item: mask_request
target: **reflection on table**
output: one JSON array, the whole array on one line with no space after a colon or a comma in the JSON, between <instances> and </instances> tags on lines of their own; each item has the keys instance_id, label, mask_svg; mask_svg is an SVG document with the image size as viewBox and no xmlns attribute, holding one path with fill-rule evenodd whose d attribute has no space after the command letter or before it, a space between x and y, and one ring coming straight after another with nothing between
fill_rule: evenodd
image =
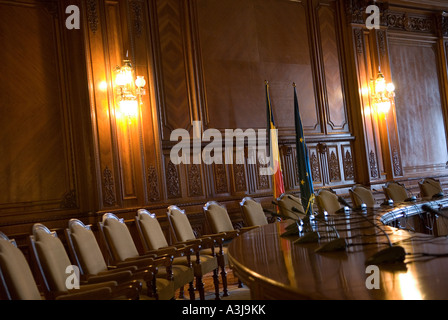
<instances>
[{"instance_id":1,"label":"reflection on table","mask_svg":"<svg viewBox=\"0 0 448 320\"><path fill-rule=\"evenodd\" d=\"M316 217L296 231L293 235L285 236L288 226L295 222L288 220L274 223L255 229L240 236L231 243L228 250L229 260L236 274L250 288L253 299L279 299L283 300L296 299L448 299L448 240L442 227L448 222L443 213L448 203L448 199L441 199L436 201L404 203L393 206L384 206L363 210L349 210L338 215ZM406 254L402 262L380 263L369 268L368 258L391 246L402 246ZM323 252L315 251L336 239L344 239L347 246L338 250ZM319 236L318 241L309 243L299 243L305 236L315 231ZM441 214L426 213L421 207L426 204ZM378 289L372 288L372 284L379 285ZM374 269L380 272L374 273Z\"/></svg>"}]
</instances>

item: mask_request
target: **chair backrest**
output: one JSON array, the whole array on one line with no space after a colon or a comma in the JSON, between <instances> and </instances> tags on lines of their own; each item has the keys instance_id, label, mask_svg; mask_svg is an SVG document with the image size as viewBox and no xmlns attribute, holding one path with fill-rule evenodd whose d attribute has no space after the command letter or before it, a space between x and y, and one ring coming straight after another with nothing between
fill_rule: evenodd
<instances>
[{"instance_id":1,"label":"chair backrest","mask_svg":"<svg viewBox=\"0 0 448 320\"><path fill-rule=\"evenodd\" d=\"M171 226L173 232L177 242L182 242L190 240L196 239L196 237L193 230L185 211L174 205L170 205L167 210L167 216Z\"/></svg>"},{"instance_id":2,"label":"chair backrest","mask_svg":"<svg viewBox=\"0 0 448 320\"><path fill-rule=\"evenodd\" d=\"M420 193L422 198L431 198L436 195L444 196L443 195L443 190L440 181L433 178L427 178L422 181L419 182Z\"/></svg>"},{"instance_id":3,"label":"chair backrest","mask_svg":"<svg viewBox=\"0 0 448 320\"><path fill-rule=\"evenodd\" d=\"M163 247L167 247L168 243L159 222L156 217L156 215L151 213L145 209L138 209L136 218L135 218L140 237L142 241L145 251L152 250L156 250Z\"/></svg>"},{"instance_id":4,"label":"chair backrest","mask_svg":"<svg viewBox=\"0 0 448 320\"><path fill-rule=\"evenodd\" d=\"M322 215L325 211L329 214L334 214L338 210L342 208L342 206L339 202L338 200L338 196L333 192L329 190L323 189L321 189L318 193L316 197L316 203L319 211Z\"/></svg>"},{"instance_id":5,"label":"chair backrest","mask_svg":"<svg viewBox=\"0 0 448 320\"><path fill-rule=\"evenodd\" d=\"M23 253L17 246L13 239L10 240L4 233L0 232L0 289L2 292L2 298L10 300L41 300L41 296L29 265Z\"/></svg>"},{"instance_id":6,"label":"chair backrest","mask_svg":"<svg viewBox=\"0 0 448 320\"><path fill-rule=\"evenodd\" d=\"M131 234L123 219L119 219L115 214L109 213L105 213L102 217L102 221L98 223L99 227L105 241L107 247L112 259L116 262L120 262L130 258L134 258L140 256Z\"/></svg>"},{"instance_id":7,"label":"chair backrest","mask_svg":"<svg viewBox=\"0 0 448 320\"><path fill-rule=\"evenodd\" d=\"M215 201L208 201L203 208L207 221L211 229L212 233L219 233L229 231L233 231L234 229L229 215L226 209Z\"/></svg>"},{"instance_id":8,"label":"chair backrest","mask_svg":"<svg viewBox=\"0 0 448 320\"><path fill-rule=\"evenodd\" d=\"M386 186L383 186L383 188L386 198L389 199L393 200L395 202L402 202L406 200L409 197L406 188L401 184L397 182L393 181L386 184Z\"/></svg>"},{"instance_id":9,"label":"chair backrest","mask_svg":"<svg viewBox=\"0 0 448 320\"><path fill-rule=\"evenodd\" d=\"M293 195L285 193L283 193L277 200L277 202L279 206L280 213L284 216L286 216L290 217L294 219L300 218L301 219L306 216L305 211L301 203L301 199ZM297 209L299 211L304 213L302 214L298 213L294 211L293 212L293 208Z\"/></svg>"},{"instance_id":10,"label":"chair backrest","mask_svg":"<svg viewBox=\"0 0 448 320\"><path fill-rule=\"evenodd\" d=\"M77 219L70 219L66 231L67 238L70 251L80 270L80 274L91 275L96 275L101 272L107 270L107 265L96 238L90 226L86 225L81 221Z\"/></svg>"},{"instance_id":11,"label":"chair backrest","mask_svg":"<svg viewBox=\"0 0 448 320\"><path fill-rule=\"evenodd\" d=\"M373 194L370 189L360 186L355 185L355 186L350 189L349 190L352 202L354 208L359 208L363 204L364 204L368 207L374 207L375 205L375 200Z\"/></svg>"},{"instance_id":12,"label":"chair backrest","mask_svg":"<svg viewBox=\"0 0 448 320\"><path fill-rule=\"evenodd\" d=\"M61 241L57 236L56 232L51 232L47 227L39 223L35 223L32 228L32 235L30 235L31 245L38 268L41 276L44 292L47 297L51 297L51 293L56 291L61 292L68 292L66 281L68 276L66 272L67 268L72 265L68 254L66 251L64 246Z\"/></svg>"},{"instance_id":13,"label":"chair backrest","mask_svg":"<svg viewBox=\"0 0 448 320\"><path fill-rule=\"evenodd\" d=\"M240 203L242 211L243 220L246 226L259 226L268 224L266 216L260 203L256 202L255 200L250 197L244 197Z\"/></svg>"}]
</instances>

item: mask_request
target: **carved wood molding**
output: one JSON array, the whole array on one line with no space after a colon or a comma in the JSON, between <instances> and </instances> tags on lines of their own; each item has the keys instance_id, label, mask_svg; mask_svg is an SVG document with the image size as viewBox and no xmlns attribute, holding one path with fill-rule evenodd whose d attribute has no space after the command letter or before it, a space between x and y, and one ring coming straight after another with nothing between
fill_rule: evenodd
<instances>
[{"instance_id":1,"label":"carved wood molding","mask_svg":"<svg viewBox=\"0 0 448 320\"><path fill-rule=\"evenodd\" d=\"M103 202L105 206L113 206L117 203L116 202L115 188L113 175L111 170L110 170L107 165L103 172Z\"/></svg>"},{"instance_id":2,"label":"carved wood molding","mask_svg":"<svg viewBox=\"0 0 448 320\"><path fill-rule=\"evenodd\" d=\"M71 190L66 193L65 193L61 202L61 208L66 209L71 209L78 208L76 192L75 190Z\"/></svg>"},{"instance_id":3,"label":"carved wood molding","mask_svg":"<svg viewBox=\"0 0 448 320\"><path fill-rule=\"evenodd\" d=\"M406 13L398 12L388 12L385 17L386 17L386 24L389 28L394 29L408 31L416 32L435 33L436 31L435 25L436 27L435 19L431 16L426 16L416 15L405 12Z\"/></svg>"},{"instance_id":4,"label":"carved wood molding","mask_svg":"<svg viewBox=\"0 0 448 320\"><path fill-rule=\"evenodd\" d=\"M188 184L189 196L191 197L198 196L202 196L203 194L201 172L200 166L197 164L193 164L189 166L188 171Z\"/></svg>"},{"instance_id":5,"label":"carved wood molding","mask_svg":"<svg viewBox=\"0 0 448 320\"><path fill-rule=\"evenodd\" d=\"M159 185L157 171L154 165L149 165L148 169L148 173L147 177L149 189L149 200L153 202L159 201L160 199Z\"/></svg>"},{"instance_id":6,"label":"carved wood molding","mask_svg":"<svg viewBox=\"0 0 448 320\"><path fill-rule=\"evenodd\" d=\"M180 198L181 196L180 182L178 169L176 165L175 165L170 161L169 160L166 170L166 175L167 187L168 197L169 199L174 198Z\"/></svg>"},{"instance_id":7,"label":"carved wood molding","mask_svg":"<svg viewBox=\"0 0 448 320\"><path fill-rule=\"evenodd\" d=\"M379 177L377 163L375 154L372 149L372 151L369 154L369 158L370 174L371 178L377 178Z\"/></svg>"},{"instance_id":8,"label":"carved wood molding","mask_svg":"<svg viewBox=\"0 0 448 320\"><path fill-rule=\"evenodd\" d=\"M345 180L353 180L354 178L354 174L353 159L351 154L349 150L348 149L345 153L345 156L343 153L343 167Z\"/></svg>"},{"instance_id":9,"label":"carved wood molding","mask_svg":"<svg viewBox=\"0 0 448 320\"><path fill-rule=\"evenodd\" d=\"M95 34L98 29L98 9L96 0L87 0L87 17L90 28L93 34L94 32Z\"/></svg>"},{"instance_id":10,"label":"carved wood molding","mask_svg":"<svg viewBox=\"0 0 448 320\"><path fill-rule=\"evenodd\" d=\"M339 161L334 151L331 151L329 158L329 175L330 181L340 181L341 179L339 163Z\"/></svg>"},{"instance_id":11,"label":"carved wood molding","mask_svg":"<svg viewBox=\"0 0 448 320\"><path fill-rule=\"evenodd\" d=\"M130 2L130 6L132 10L133 20L133 24L134 32L137 37L140 37L142 34L144 29L143 14L143 7L144 5L142 0L131 0Z\"/></svg>"}]
</instances>

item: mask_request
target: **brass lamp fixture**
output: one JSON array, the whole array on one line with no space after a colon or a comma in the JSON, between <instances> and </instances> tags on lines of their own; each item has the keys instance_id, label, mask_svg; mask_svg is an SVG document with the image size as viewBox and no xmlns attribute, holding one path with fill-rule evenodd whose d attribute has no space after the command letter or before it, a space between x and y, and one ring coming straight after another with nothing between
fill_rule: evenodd
<instances>
[{"instance_id":1,"label":"brass lamp fixture","mask_svg":"<svg viewBox=\"0 0 448 320\"><path fill-rule=\"evenodd\" d=\"M115 82L117 90L117 95L118 103L120 108L120 112L124 115L131 118L138 116L139 106L142 102L140 97L146 93L145 88L146 82L143 76L138 76L134 81L134 71L130 61L131 60L125 59L121 67L117 66L115 71L116 73Z\"/></svg>"},{"instance_id":2,"label":"brass lamp fixture","mask_svg":"<svg viewBox=\"0 0 448 320\"><path fill-rule=\"evenodd\" d=\"M376 109L379 114L387 115L390 109L391 105L391 101L395 95L394 90L395 92L395 87L392 82L387 83L380 69L377 76L376 80L372 80L372 91L371 89L372 97L372 104Z\"/></svg>"}]
</instances>

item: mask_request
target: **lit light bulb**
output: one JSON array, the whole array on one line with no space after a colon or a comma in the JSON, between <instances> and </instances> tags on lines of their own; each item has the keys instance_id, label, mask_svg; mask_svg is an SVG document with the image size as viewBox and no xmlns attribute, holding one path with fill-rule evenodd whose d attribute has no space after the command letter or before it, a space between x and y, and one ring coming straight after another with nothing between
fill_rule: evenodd
<instances>
[{"instance_id":1,"label":"lit light bulb","mask_svg":"<svg viewBox=\"0 0 448 320\"><path fill-rule=\"evenodd\" d=\"M146 84L146 82L143 76L137 76L137 79L135 81L135 85L140 88L143 88Z\"/></svg>"},{"instance_id":2,"label":"lit light bulb","mask_svg":"<svg viewBox=\"0 0 448 320\"><path fill-rule=\"evenodd\" d=\"M395 87L393 83L388 83L386 86L386 90L389 92L393 92L395 91Z\"/></svg>"}]
</instances>

